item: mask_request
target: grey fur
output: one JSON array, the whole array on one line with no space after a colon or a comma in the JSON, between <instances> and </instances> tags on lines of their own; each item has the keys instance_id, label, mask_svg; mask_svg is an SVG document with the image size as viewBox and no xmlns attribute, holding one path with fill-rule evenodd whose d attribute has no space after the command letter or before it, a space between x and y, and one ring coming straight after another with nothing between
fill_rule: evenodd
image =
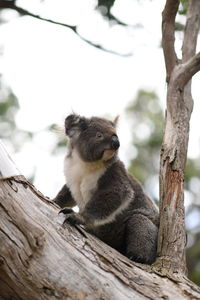
<instances>
[{"instance_id":1,"label":"grey fur","mask_svg":"<svg viewBox=\"0 0 200 300\"><path fill-rule=\"evenodd\" d=\"M68 221L73 224L83 224L87 230L109 245L128 257L137 262L150 264L156 259L157 238L159 219L158 210L151 200L146 196L139 182L129 174L127 172L123 164L119 159L117 153L119 146L119 141L116 132L115 123L101 118L93 117L89 119L74 114L67 117L65 121L65 127L66 135L70 138L69 153L66 158L67 162L71 163L72 169L78 166L80 158L80 163L87 172L86 176L91 176L93 185L87 191L87 184L84 192L86 196L82 198L81 189L81 185L84 181L80 181L80 190L78 190L80 197L76 195L74 187L75 181L70 182L69 187L65 184L54 200L60 207L65 208L60 211L66 214L65 222ZM72 207L78 203L80 210L78 214L74 212L68 207ZM69 169L64 172L73 172L73 170ZM78 178L84 180L84 176ZM78 162L75 158L78 157ZM96 183L93 179L96 178Z\"/></svg>"}]
</instances>

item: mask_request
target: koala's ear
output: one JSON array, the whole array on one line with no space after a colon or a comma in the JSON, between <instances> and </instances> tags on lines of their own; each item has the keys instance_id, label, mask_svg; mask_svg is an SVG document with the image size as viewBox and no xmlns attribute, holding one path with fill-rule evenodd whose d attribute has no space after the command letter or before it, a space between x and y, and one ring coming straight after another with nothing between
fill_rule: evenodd
<instances>
[{"instance_id":1,"label":"koala's ear","mask_svg":"<svg viewBox=\"0 0 200 300\"><path fill-rule=\"evenodd\" d=\"M66 135L70 137L71 138L76 136L79 135L79 134L81 130L85 130L87 127L87 120L79 115L75 114L70 114L65 120L65 131Z\"/></svg>"},{"instance_id":2,"label":"koala's ear","mask_svg":"<svg viewBox=\"0 0 200 300\"><path fill-rule=\"evenodd\" d=\"M120 116L118 115L117 115L114 120L113 122L114 124L115 129L117 127Z\"/></svg>"}]
</instances>

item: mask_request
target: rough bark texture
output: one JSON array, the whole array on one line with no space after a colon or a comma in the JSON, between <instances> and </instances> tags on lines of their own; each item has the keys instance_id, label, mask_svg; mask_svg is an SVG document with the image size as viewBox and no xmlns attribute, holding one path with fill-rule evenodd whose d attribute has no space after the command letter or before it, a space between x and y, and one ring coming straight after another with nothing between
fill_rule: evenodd
<instances>
[{"instance_id":1,"label":"rough bark texture","mask_svg":"<svg viewBox=\"0 0 200 300\"><path fill-rule=\"evenodd\" d=\"M119 253L87 233L82 229L69 226L65 228L61 227L62 217L58 216L58 208L47 199L42 196L36 189L21 176L17 176L12 178L0 181L0 300L6 300L10 299L15 300L62 299L90 300L101 299L117 300L136 299L182 299L200 299L200 289L186 279L180 282L161 277L153 272L153 267L136 264Z\"/></svg>"},{"instance_id":2,"label":"rough bark texture","mask_svg":"<svg viewBox=\"0 0 200 300\"><path fill-rule=\"evenodd\" d=\"M178 8L179 0L167 0L165 8L163 12L163 42L162 42L166 66L168 87L167 96L167 101L166 122L164 136L161 153L160 172L160 225L158 247L158 258L156 262L157 270L164 274L168 274L181 277L186 271L184 247L185 249L186 239L184 221L184 172L187 153L189 134L189 126L190 118L193 107L193 101L191 93L191 78L196 72L200 70L200 53L195 55L197 39L200 23L200 0L191 0L189 4L182 51L183 53L181 62L177 60L174 48L174 38L175 18Z\"/></svg>"}]
</instances>

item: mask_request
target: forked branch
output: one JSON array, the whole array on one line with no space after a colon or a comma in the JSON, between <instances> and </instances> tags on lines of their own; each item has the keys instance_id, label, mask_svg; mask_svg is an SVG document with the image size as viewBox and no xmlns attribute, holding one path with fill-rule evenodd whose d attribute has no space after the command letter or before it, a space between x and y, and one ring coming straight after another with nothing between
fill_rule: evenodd
<instances>
[{"instance_id":1,"label":"forked branch","mask_svg":"<svg viewBox=\"0 0 200 300\"><path fill-rule=\"evenodd\" d=\"M176 72L176 84L179 89L180 87L180 90L183 90L185 86L200 69L200 52L199 52L186 62L177 67Z\"/></svg>"},{"instance_id":2,"label":"forked branch","mask_svg":"<svg viewBox=\"0 0 200 300\"><path fill-rule=\"evenodd\" d=\"M175 41L175 21L176 15L180 1L176 0L166 0L166 4L163 13L163 48L166 66L168 87L167 94L167 108L165 129L161 153L160 170L160 223L158 249L158 258L155 265L162 274L172 274L181 278L186 271L185 256L185 241L184 186L184 172L188 146L190 118L193 106L193 102L191 94L191 85L189 83L193 75L200 70L200 53L196 54L196 44L200 21L200 0L190 0L189 9L187 15L186 26L184 34L183 51L183 61L177 61L174 43Z\"/></svg>"}]
</instances>

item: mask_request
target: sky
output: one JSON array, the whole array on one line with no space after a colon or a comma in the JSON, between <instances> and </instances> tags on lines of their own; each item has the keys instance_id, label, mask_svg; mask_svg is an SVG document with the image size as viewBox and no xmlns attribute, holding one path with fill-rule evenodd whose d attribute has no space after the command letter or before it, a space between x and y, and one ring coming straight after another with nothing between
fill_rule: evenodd
<instances>
[{"instance_id":1,"label":"sky","mask_svg":"<svg viewBox=\"0 0 200 300\"><path fill-rule=\"evenodd\" d=\"M55 141L55 133L51 132L46 133L44 129L53 123L63 125L64 118L73 111L79 114L87 116L97 115L102 116L108 115L112 118L120 114L119 133L121 144L120 156L127 166L132 156L131 135L128 121L124 112L126 107L135 97L139 89L153 90L159 95L164 111L166 94L165 71L163 56L161 46L161 14L165 1L156 0L148 1L118 0L113 10L114 14L122 20L130 24L129 28L122 28L118 26L110 26L98 13L93 11L94 1L70 0L59 1L60 10L53 4L58 3L54 0L44 1L29 1L21 0L17 2L31 11L54 20L74 25L79 24L78 29L81 35L94 42L99 42L106 48L121 53L133 53L128 57L122 57L99 50L89 45L82 40L69 29L28 17L17 18L10 13L4 16L11 20L0 27L0 44L3 48L3 55L0 59L1 71L6 82L17 96L20 106L16 121L19 128L36 132L33 142L24 144L19 153L11 153L19 168L25 176L30 176L33 170L36 170L35 186L46 195L52 197L64 182L63 169L63 153L52 156L51 150ZM189 156L194 157L199 155L199 134L196 130L198 122L200 109L200 102L198 98L198 76L195 76L193 84L193 93L195 104L191 124L191 132L189 148ZM181 34L178 37L177 48L180 52Z\"/></svg>"}]
</instances>

